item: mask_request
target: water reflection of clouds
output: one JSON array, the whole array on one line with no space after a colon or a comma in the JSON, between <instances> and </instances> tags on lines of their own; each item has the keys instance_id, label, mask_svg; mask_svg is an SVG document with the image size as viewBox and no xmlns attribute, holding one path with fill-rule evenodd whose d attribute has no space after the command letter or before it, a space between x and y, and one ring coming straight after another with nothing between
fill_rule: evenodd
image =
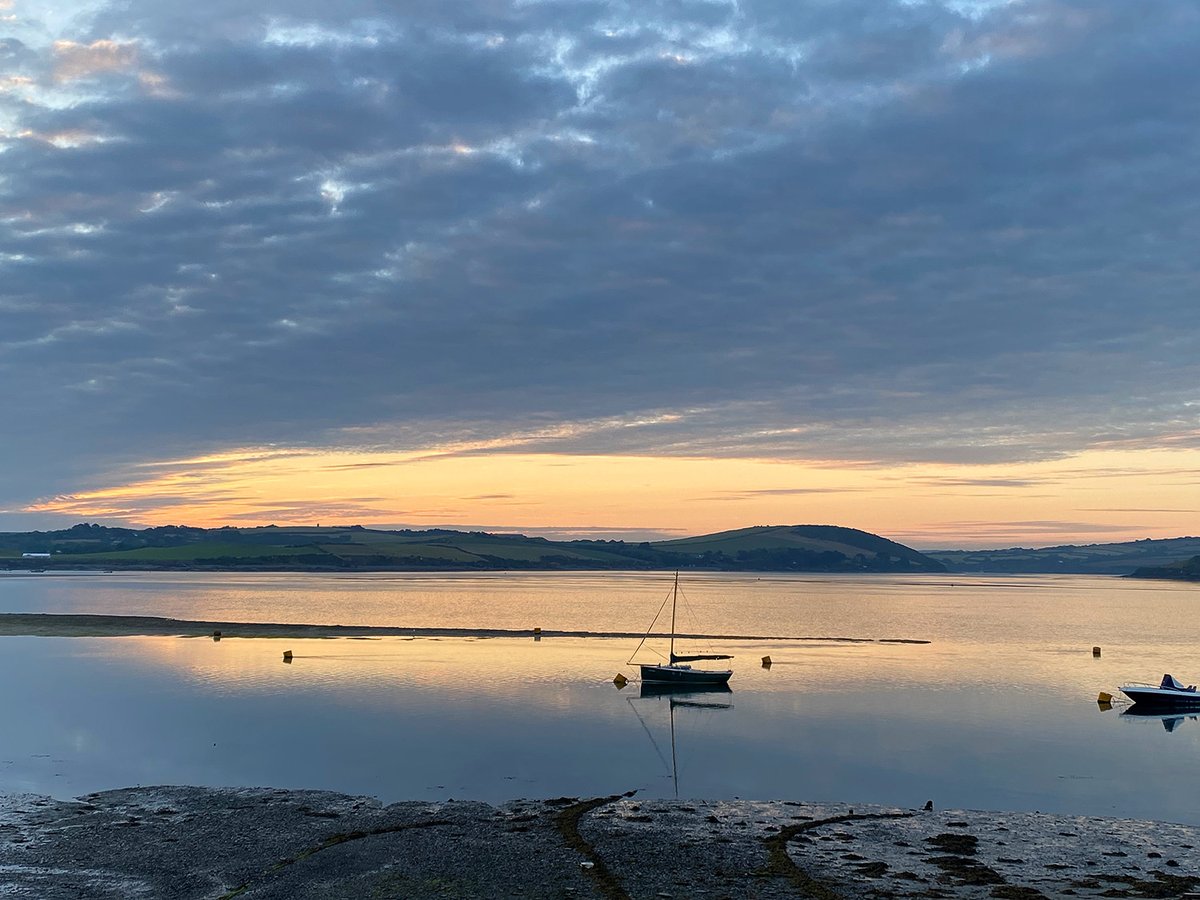
<instances>
[{"instance_id":1,"label":"water reflection of clouds","mask_svg":"<svg viewBox=\"0 0 1200 900\"><path fill-rule=\"evenodd\" d=\"M284 689L315 689L342 695L400 688L438 693L507 694L569 684L607 683L624 666L631 648L627 640L599 638L411 638L348 639L222 638L126 637L122 638L76 639L92 653L153 671L172 670L173 677L192 679L231 693ZM1130 676L1130 660L1114 655L1096 660L1088 647L987 646L968 643L904 644L828 642L733 642L721 644L720 651L734 654L734 685L786 695L799 691L835 695L869 695L872 691L903 695L907 703L971 689L981 699L1006 695L1026 701L1048 695L1093 696L1095 690L1114 686ZM1140 665L1151 670L1165 662L1151 659ZM284 649L295 654L290 666L281 660ZM762 668L760 657L770 655L772 667ZM560 702L541 696L538 702Z\"/></svg>"},{"instance_id":2,"label":"water reflection of clouds","mask_svg":"<svg viewBox=\"0 0 1200 900\"><path fill-rule=\"evenodd\" d=\"M941 579L697 576L686 592L705 620L733 633L780 633L933 638L934 644L731 642L711 649L734 654L734 708L675 718L684 742L682 790L695 797L744 797L950 805L1195 820L1200 781L1193 764L1200 728L1185 718L1168 738L1154 721L1118 726L1116 714L1096 715L1096 691L1186 668L1200 637L1200 619L1179 616L1180 592L1115 579L1039 577L957 584ZM4 638L0 641L0 716L7 726L0 740L0 787L70 793L142 783L250 784L324 788L402 798L598 795L638 788L665 794L662 765L626 702L638 686L619 691L610 683L637 641L547 638L319 640L236 638ZM244 608L258 621L364 621L392 624L642 628L663 596L661 575L441 576L159 575L4 581L0 607L22 611L137 612L215 619L214 610ZM651 728L665 728L666 708L651 708ZM1137 770L1137 784L1110 774ZM60 778L47 760L65 759Z\"/></svg>"},{"instance_id":3,"label":"water reflection of clouds","mask_svg":"<svg viewBox=\"0 0 1200 900\"><path fill-rule=\"evenodd\" d=\"M1200 618L1178 616L1181 586L1145 584L1114 578L1035 576L978 579L959 576L762 576L728 573L688 573L685 594L707 633L929 639L936 648L924 654L924 665L945 680L963 676L950 670L938 649L954 643L964 648L953 664L971 669L973 660L994 657L993 670L1018 677L1068 675L1066 669L1045 660L1011 669L1012 649L1022 653L1038 648L1068 653L1098 645L1126 650L1126 662L1169 671L1200 641ZM357 573L352 575L145 573L134 575L26 579L0 582L0 610L161 615L193 619L440 627L641 631L668 589L660 573L461 573L457 574ZM1150 676L1129 668L1101 683L1105 686ZM782 660L771 648L753 647L752 660L768 652Z\"/></svg>"},{"instance_id":4,"label":"water reflection of clouds","mask_svg":"<svg viewBox=\"0 0 1200 900\"><path fill-rule=\"evenodd\" d=\"M638 685L619 691L608 681L630 649L623 641L593 640L380 641L139 638L5 638L0 676L33 687L0 696L0 712L9 723L2 753L16 765L0 771L0 787L69 793L141 783L253 784L334 789L397 798L452 796L498 800L513 796L601 795L637 788L658 797L674 790L628 701L639 704L657 740L669 739L669 706L653 698L642 701ZM771 656L787 664L761 669L757 644L735 646L733 703L725 710L675 710L682 795L697 797L789 798L917 805L932 796L939 805L1152 816L1188 820L1198 785L1185 760L1193 742L1173 737L1155 750L1161 762L1135 785L1115 784L1105 774L1134 766L1162 733L1158 728L1113 728L1115 717L1097 716L1092 696L1076 696L1096 673L1089 653L1075 671L1037 693L1004 690L1022 656L973 657L957 646L830 645L821 648L771 647ZM956 668L966 677L946 680L941 667ZM56 769L33 754L66 761ZM290 667L281 661L284 648L296 653ZM1060 653L1055 665L1077 665Z\"/></svg>"},{"instance_id":5,"label":"water reflection of clouds","mask_svg":"<svg viewBox=\"0 0 1200 900\"><path fill-rule=\"evenodd\" d=\"M367 641L336 639L265 639L224 637L219 641L165 637L85 639L96 652L119 664L135 667L155 676L189 680L227 693L258 694L285 691L316 691L339 698L364 700L393 691L416 692L437 697L516 696L536 690L536 703L543 708L571 708L571 697L555 689L570 684L601 684L624 660L625 642L598 639L586 641L495 639L419 639L389 638ZM291 664L283 662L283 650L293 651Z\"/></svg>"}]
</instances>

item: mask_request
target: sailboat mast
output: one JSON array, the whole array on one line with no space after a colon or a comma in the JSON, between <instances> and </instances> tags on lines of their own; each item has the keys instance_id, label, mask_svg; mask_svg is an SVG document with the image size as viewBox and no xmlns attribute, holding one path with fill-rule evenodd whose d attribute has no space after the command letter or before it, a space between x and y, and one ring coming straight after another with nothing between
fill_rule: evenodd
<instances>
[{"instance_id":1,"label":"sailboat mast","mask_svg":"<svg viewBox=\"0 0 1200 900\"><path fill-rule=\"evenodd\" d=\"M670 662L674 664L674 648L676 625L676 611L679 574L677 570L675 576L672 603L671 637L670 644Z\"/></svg>"}]
</instances>

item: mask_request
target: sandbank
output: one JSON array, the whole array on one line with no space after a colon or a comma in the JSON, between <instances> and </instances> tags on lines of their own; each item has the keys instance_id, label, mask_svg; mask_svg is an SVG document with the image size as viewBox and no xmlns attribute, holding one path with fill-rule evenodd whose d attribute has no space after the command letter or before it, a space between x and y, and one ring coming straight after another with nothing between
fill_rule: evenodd
<instances>
[{"instance_id":1,"label":"sandbank","mask_svg":"<svg viewBox=\"0 0 1200 900\"><path fill-rule=\"evenodd\" d=\"M640 639L642 632L569 630L386 626L318 624L230 622L174 619L165 617L143 616L26 613L2 613L0 617L0 636L91 637L148 636L210 637L218 634L222 638L337 638L416 637L509 638L550 637ZM678 638L735 641L753 641L928 644L926 640L903 638L873 638L826 636L791 636L678 633Z\"/></svg>"}]
</instances>

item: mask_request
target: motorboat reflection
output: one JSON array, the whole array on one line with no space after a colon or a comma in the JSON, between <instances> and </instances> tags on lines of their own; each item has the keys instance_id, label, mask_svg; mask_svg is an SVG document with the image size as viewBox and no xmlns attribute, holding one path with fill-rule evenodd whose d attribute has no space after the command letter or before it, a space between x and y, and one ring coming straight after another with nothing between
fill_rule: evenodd
<instances>
[{"instance_id":1,"label":"motorboat reflection","mask_svg":"<svg viewBox=\"0 0 1200 900\"><path fill-rule=\"evenodd\" d=\"M1161 707L1144 706L1136 703L1120 713L1120 717L1127 721L1149 721L1156 720L1161 721L1163 727L1168 733L1173 732L1187 719L1194 722L1200 720L1200 712L1187 714L1177 711L1165 713Z\"/></svg>"}]
</instances>

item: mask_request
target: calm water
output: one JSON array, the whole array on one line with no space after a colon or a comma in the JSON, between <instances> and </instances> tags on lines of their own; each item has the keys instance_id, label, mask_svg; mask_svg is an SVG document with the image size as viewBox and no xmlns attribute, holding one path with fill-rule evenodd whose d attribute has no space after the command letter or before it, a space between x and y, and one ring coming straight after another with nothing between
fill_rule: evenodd
<instances>
[{"instance_id":1,"label":"calm water","mask_svg":"<svg viewBox=\"0 0 1200 900\"><path fill-rule=\"evenodd\" d=\"M1144 719L1096 709L1095 695L1126 680L1157 680L1165 670L1194 683L1200 679L1200 590L1186 585L1081 577L812 577L687 575L681 628L710 633L929 640L932 644L846 643L827 640L733 642L714 647L736 654L732 693L691 697L642 696L636 683L619 692L610 682L632 651L629 641L604 639L405 639L351 640L0 637L0 789L69 796L109 787L164 783L315 787L396 799L592 795L635 789L652 796L772 798L997 809L1131 816L1200 823L1200 719ZM601 631L643 631L669 589L662 575L146 575L0 576L0 612L149 614L224 620Z\"/></svg>"}]
</instances>

